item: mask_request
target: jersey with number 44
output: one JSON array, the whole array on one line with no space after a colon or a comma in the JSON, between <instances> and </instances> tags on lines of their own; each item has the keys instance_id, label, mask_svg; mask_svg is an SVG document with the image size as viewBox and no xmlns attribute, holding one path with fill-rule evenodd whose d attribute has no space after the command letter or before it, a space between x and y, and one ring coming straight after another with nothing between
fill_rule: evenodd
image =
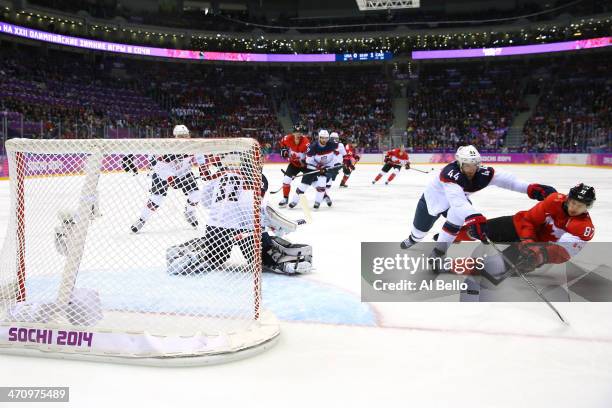
<instances>
[{"instance_id":1,"label":"jersey with number 44","mask_svg":"<svg viewBox=\"0 0 612 408\"><path fill-rule=\"evenodd\" d=\"M584 244L593 238L595 230L588 212L578 216L569 216L564 207L567 195L559 193L553 193L527 211L520 211L513 216L513 220L518 236L524 239L528 238L538 242L553 242L570 244L564 246L570 255L574 255L581 249Z\"/></svg>"},{"instance_id":2,"label":"jersey with number 44","mask_svg":"<svg viewBox=\"0 0 612 408\"><path fill-rule=\"evenodd\" d=\"M504 189L526 194L529 183L519 179L510 173L498 171L491 167L480 166L471 180L462 172L456 161L447 165L440 171L439 176L433 179L426 187L424 194L429 213L435 216L451 208L457 212L458 217L464 218L470 215L482 212L475 209L467 197L471 194L481 190L490 185L494 185Z\"/></svg>"}]
</instances>

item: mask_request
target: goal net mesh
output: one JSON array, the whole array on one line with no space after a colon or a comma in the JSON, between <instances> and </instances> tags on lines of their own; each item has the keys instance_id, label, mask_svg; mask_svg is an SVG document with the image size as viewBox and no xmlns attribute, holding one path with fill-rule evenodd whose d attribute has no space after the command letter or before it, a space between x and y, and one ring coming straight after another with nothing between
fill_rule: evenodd
<instances>
[{"instance_id":1,"label":"goal net mesh","mask_svg":"<svg viewBox=\"0 0 612 408\"><path fill-rule=\"evenodd\" d=\"M9 220L0 262L0 346L28 346L42 349L117 355L159 356L218 352L242 347L236 334L255 332L261 325L261 246L260 239L261 165L257 141L241 139L36 140L16 139L7 142L10 177L10 199ZM60 340L52 328L68 333ZM275 330L250 342L263 341Z\"/></svg>"}]
</instances>

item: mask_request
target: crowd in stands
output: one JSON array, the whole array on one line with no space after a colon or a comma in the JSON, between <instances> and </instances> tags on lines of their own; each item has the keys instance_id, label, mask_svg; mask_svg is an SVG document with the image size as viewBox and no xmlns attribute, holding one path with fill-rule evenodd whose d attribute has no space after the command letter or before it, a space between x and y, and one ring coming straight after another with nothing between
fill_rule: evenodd
<instances>
[{"instance_id":1,"label":"crowd in stands","mask_svg":"<svg viewBox=\"0 0 612 408\"><path fill-rule=\"evenodd\" d=\"M188 72L178 70L169 78L159 84L162 90L170 96L171 113L175 120L185 124L204 137L254 137L264 144L273 144L284 134L276 114L276 104L270 92L271 88L267 82L267 73L241 69L227 69L211 67L201 68Z\"/></svg>"},{"instance_id":2,"label":"crowd in stands","mask_svg":"<svg viewBox=\"0 0 612 408\"><path fill-rule=\"evenodd\" d=\"M565 151L574 152L592 151L592 152L609 150L612 139L612 81L610 74L612 67L609 56L605 54L557 62L550 65L534 78L533 92L539 91L540 96L535 111L524 127L523 132L525 136L522 151L553 152Z\"/></svg>"},{"instance_id":3,"label":"crowd in stands","mask_svg":"<svg viewBox=\"0 0 612 408\"><path fill-rule=\"evenodd\" d=\"M337 68L323 71L308 69L291 70L292 79L288 97L291 111L294 119L304 124L313 131L323 128L336 132L348 139L352 139L365 149L377 149L380 141L387 133L393 121L390 90L388 82L379 69L345 68Z\"/></svg>"},{"instance_id":4,"label":"crowd in stands","mask_svg":"<svg viewBox=\"0 0 612 408\"><path fill-rule=\"evenodd\" d=\"M113 67L100 61L89 61L77 54L51 52L47 55L39 53L35 48L18 48L2 47L2 59L0 59L0 110L7 112L18 112L22 117L11 116L9 131L22 132L35 137L64 137L103 136L100 132L92 130L107 127L112 129L133 126L154 128L169 125L169 114L161 108L146 91L148 87L145 78L114 77L110 75Z\"/></svg>"},{"instance_id":5,"label":"crowd in stands","mask_svg":"<svg viewBox=\"0 0 612 408\"><path fill-rule=\"evenodd\" d=\"M173 123L186 123L195 135L207 137L253 137L270 144L282 134L271 100L260 77L245 74L239 69L226 70L211 66L197 66L156 63L112 58L96 61L89 61L81 56L51 51L48 55L38 55L31 49L4 49L0 65L0 111L4 111L9 120L9 134L23 133L35 137L169 137ZM20 117L8 113L20 113Z\"/></svg>"},{"instance_id":6,"label":"crowd in stands","mask_svg":"<svg viewBox=\"0 0 612 408\"><path fill-rule=\"evenodd\" d=\"M151 60L127 59L112 55L71 53L3 43L0 49L0 139L19 136L43 138L140 137L170 137L173 125L180 123L187 125L196 137L252 137L258 139L267 151L277 151L281 136L285 133L280 121L301 122L315 135L321 127L336 132L366 151L377 151L384 145L394 120L392 98L397 95L397 83L402 83L406 91L408 124L404 136L409 151L454 151L460 144L472 144L484 151L610 151L612 139L612 82L609 77L612 67L606 52L574 58L570 56L517 62L415 64L401 77L380 65L340 67L336 66L298 67L172 63ZM523 111L526 122L518 145L509 146L506 138L510 125ZM537 96L540 101L530 110L526 95Z\"/></svg>"},{"instance_id":7,"label":"crowd in stands","mask_svg":"<svg viewBox=\"0 0 612 408\"><path fill-rule=\"evenodd\" d=\"M520 82L522 71L518 65L498 64L489 66L468 63L464 64L423 66L418 75L419 80L414 89L408 91L408 123L406 132L408 147L413 151L452 150L457 146L463 144L472 144L483 150L499 150L504 148L506 134L513 118L517 113L528 109L522 98Z\"/></svg>"}]
</instances>

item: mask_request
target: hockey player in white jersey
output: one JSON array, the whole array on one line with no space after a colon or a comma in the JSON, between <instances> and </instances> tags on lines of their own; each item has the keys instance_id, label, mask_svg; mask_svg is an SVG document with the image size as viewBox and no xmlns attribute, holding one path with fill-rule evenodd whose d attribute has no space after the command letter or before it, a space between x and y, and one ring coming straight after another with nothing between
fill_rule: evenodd
<instances>
[{"instance_id":1,"label":"hockey player in white jersey","mask_svg":"<svg viewBox=\"0 0 612 408\"><path fill-rule=\"evenodd\" d=\"M208 209L209 215L205 235L167 249L167 259L168 273L174 275L186 275L228 268L226 264L230 257L233 247L237 245L249 265L254 265L256 261L256 232L254 223L255 195L259 193L257 189L237 171L228 171L219 178L207 184L202 190L202 205ZM292 221L287 219L268 206L264 198L260 207L261 232L261 253L260 260L265 271L288 274L307 273L311 271L312 249L309 245L293 244L279 237L295 230L297 226L303 224L304 220ZM262 175L261 195L264 196L268 185L266 178ZM271 236L265 229L273 230L276 236Z\"/></svg>"},{"instance_id":2,"label":"hockey player in white jersey","mask_svg":"<svg viewBox=\"0 0 612 408\"><path fill-rule=\"evenodd\" d=\"M336 132L331 132L330 136L330 140L336 143L338 147L336 151L336 159L333 168L329 171L329 175L326 186L326 192L323 199L330 207L331 203L331 200L328 193L339 172L342 167L343 163L343 159L347 153L346 149L344 145L340 140L339 134Z\"/></svg>"},{"instance_id":3,"label":"hockey player in white jersey","mask_svg":"<svg viewBox=\"0 0 612 408\"><path fill-rule=\"evenodd\" d=\"M162 204L170 187L182 190L183 194L187 197L187 201L184 212L185 219L194 228L198 227L198 222L195 212L200 199L196 177L193 173L192 168L194 161L203 168L207 163L207 158L203 155L177 155L171 154L157 157L154 166L152 167L150 197L139 218L131 227L132 232L137 233L140 231L148 220L157 210ZM187 127L183 125L176 125L173 130L173 135L177 138L190 138L190 133Z\"/></svg>"},{"instance_id":4,"label":"hockey player in white jersey","mask_svg":"<svg viewBox=\"0 0 612 408\"><path fill-rule=\"evenodd\" d=\"M494 168L481 166L481 156L473 145L459 147L455 156L457 160L444 167L436 178L430 181L419 201L415 212L411 234L401 244L401 248L406 249L423 240L437 219L442 215L446 220L438 237L438 245L436 249L439 256L445 252L449 244L453 242L461 228L465 226L474 239L485 240L487 235L486 226L487 219L472 204L467 196L483 189L489 185L494 185L504 189L526 194L532 199L543 200L550 194L556 192L553 187L539 184L531 184L516 177L511 173L495 170Z\"/></svg>"},{"instance_id":5,"label":"hockey player in white jersey","mask_svg":"<svg viewBox=\"0 0 612 408\"><path fill-rule=\"evenodd\" d=\"M296 190L291 202L289 204L289 208L294 208L299 201L300 195L304 194L310 185L314 184L317 191L315 199L314 208L318 209L326 194L326 189L328 177L330 177L335 168L335 164L338 156L337 150L338 146L336 142L330 140L330 136L327 130L321 129L318 135L318 141L311 143L306 154L306 165L308 170L307 174L302 177L302 182ZM333 205L329 196L325 199L328 206Z\"/></svg>"}]
</instances>

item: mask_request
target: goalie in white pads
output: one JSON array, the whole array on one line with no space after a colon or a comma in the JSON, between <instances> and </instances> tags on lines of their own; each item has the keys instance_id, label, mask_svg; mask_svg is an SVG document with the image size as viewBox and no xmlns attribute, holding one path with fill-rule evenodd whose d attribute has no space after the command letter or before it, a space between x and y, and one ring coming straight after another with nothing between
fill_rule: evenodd
<instances>
[{"instance_id":1,"label":"goalie in white pads","mask_svg":"<svg viewBox=\"0 0 612 408\"><path fill-rule=\"evenodd\" d=\"M228 172L204 188L202 204L209 209L209 218L204 237L193 239L182 244L171 247L166 251L168 274L183 275L206 272L223 267L230 257L233 247L237 245L249 264L256 261L253 216L253 188L249 189L240 173ZM278 235L274 237L263 231L261 238L261 259L264 271L291 274L311 272L312 250L308 245L291 244L279 236L295 230L298 224L305 223L301 220L295 222L287 219L262 202L261 209L262 230L267 227ZM264 194L267 189L267 179L262 175L261 193Z\"/></svg>"},{"instance_id":2,"label":"goalie in white pads","mask_svg":"<svg viewBox=\"0 0 612 408\"><path fill-rule=\"evenodd\" d=\"M186 221L194 228L198 227L198 222L195 211L200 199L197 181L192 169L193 160L202 168L207 167L207 158L203 155L164 155L156 158L156 160L151 177L151 187L150 191L151 195L139 218L131 227L132 232L137 233L140 231L148 220L157 210L162 204L167 194L170 187L181 189L183 193L187 198L184 214ZM187 127L183 125L176 125L173 130L173 135L177 138L190 138L190 133Z\"/></svg>"}]
</instances>

